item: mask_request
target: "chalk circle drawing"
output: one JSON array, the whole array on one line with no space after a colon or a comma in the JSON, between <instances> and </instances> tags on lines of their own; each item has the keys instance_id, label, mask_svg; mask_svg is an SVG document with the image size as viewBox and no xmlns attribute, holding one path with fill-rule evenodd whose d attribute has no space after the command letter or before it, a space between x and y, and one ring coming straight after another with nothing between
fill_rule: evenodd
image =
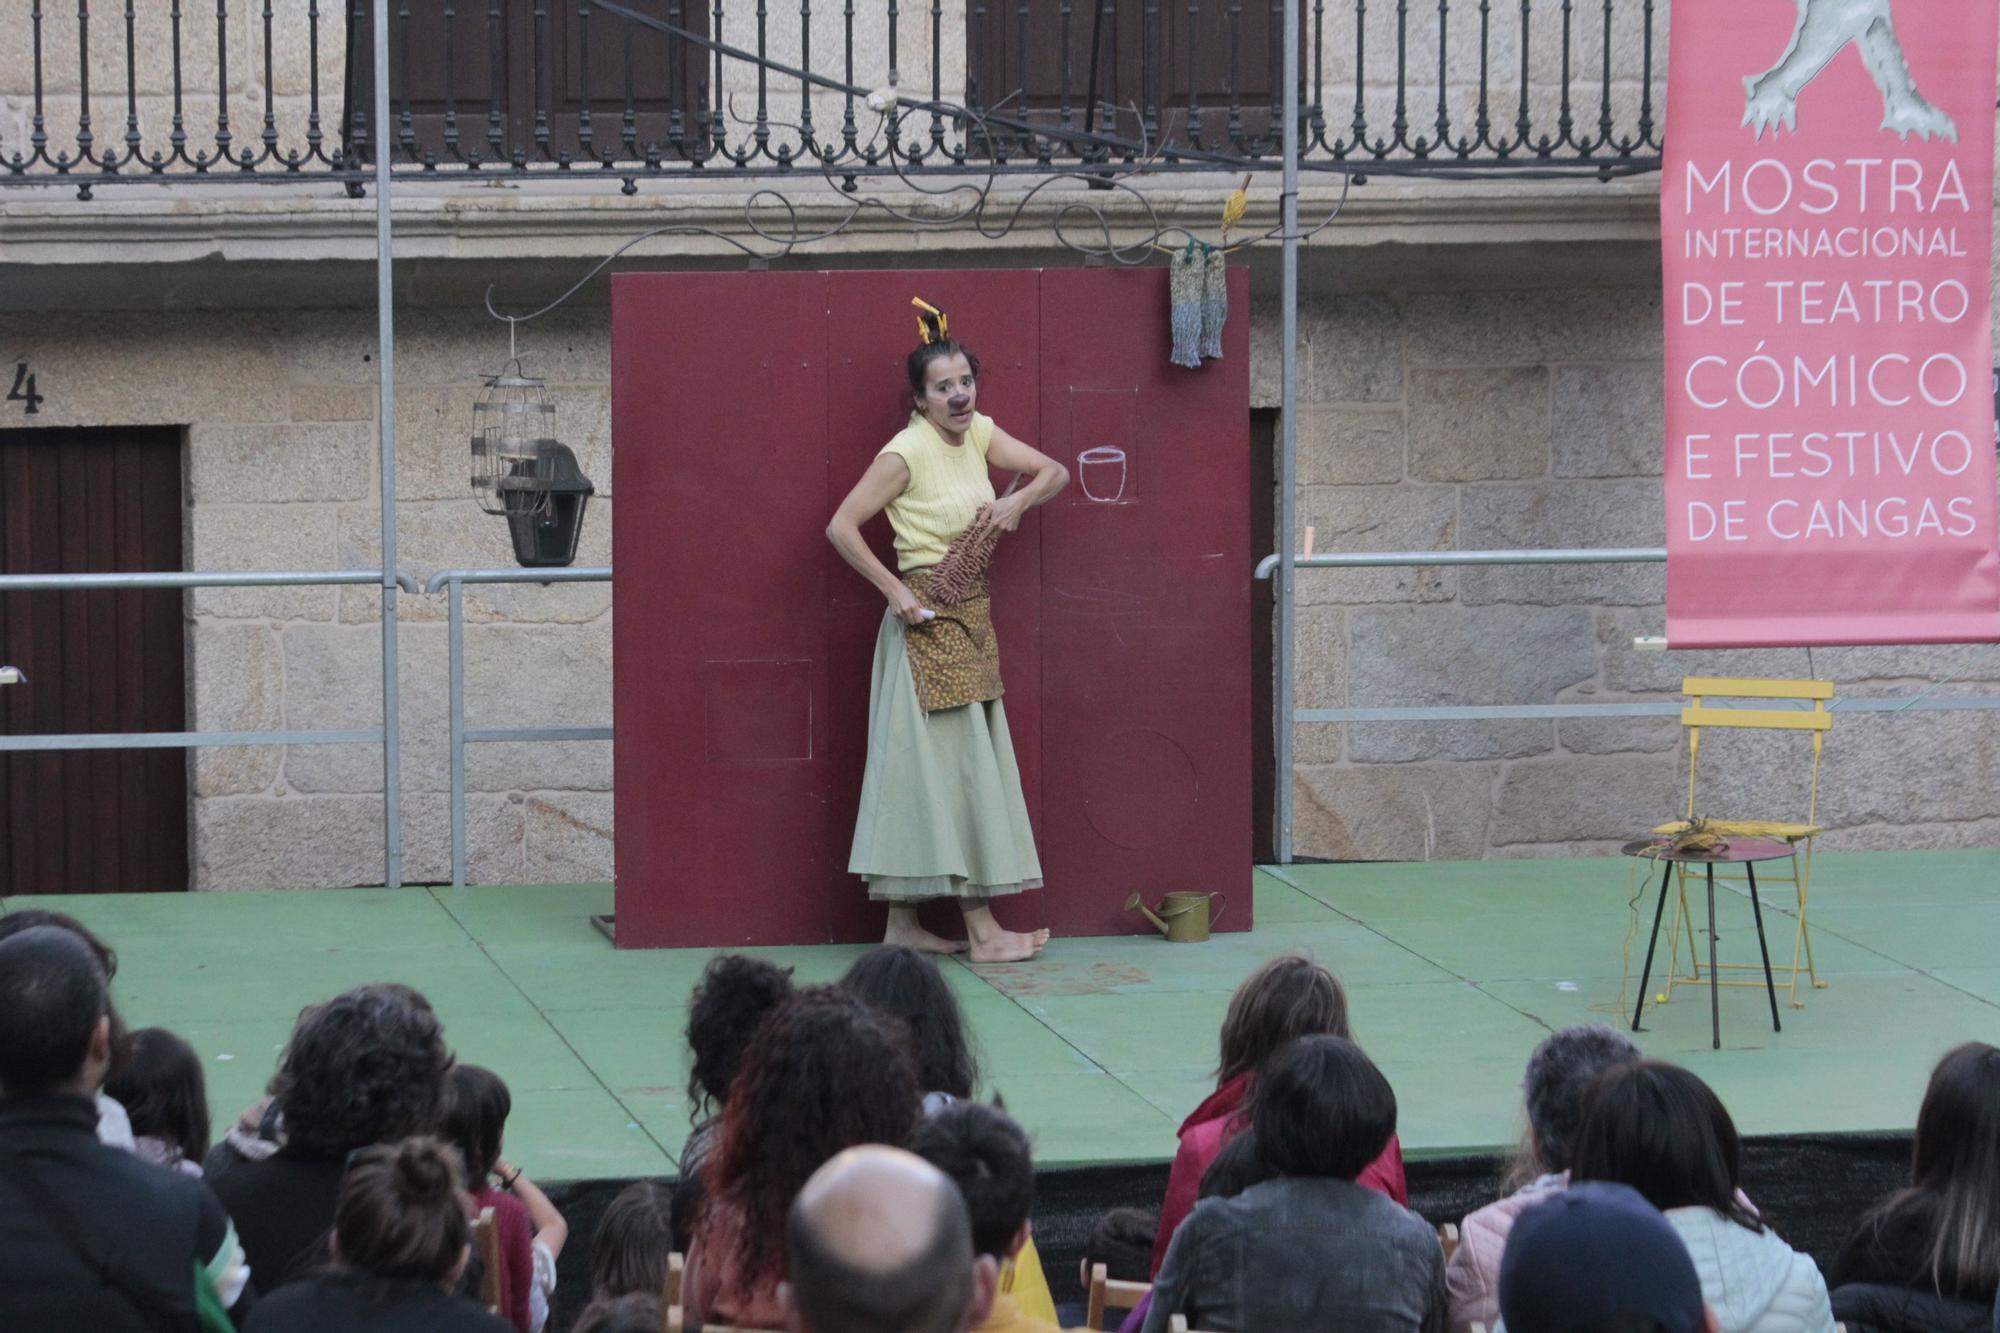
<instances>
[{"instance_id":1,"label":"chalk circle drawing","mask_svg":"<svg viewBox=\"0 0 2000 1333\"><path fill-rule=\"evenodd\" d=\"M1084 450L1078 457L1078 480L1086 498L1097 503L1117 503L1123 501L1127 480L1127 456L1122 447L1103 445Z\"/></svg>"},{"instance_id":2,"label":"chalk circle drawing","mask_svg":"<svg viewBox=\"0 0 2000 1333\"><path fill-rule=\"evenodd\" d=\"M1798 19L1787 48L1778 63L1764 74L1745 77L1746 107L1742 121L1760 140L1765 130L1797 129L1798 98L1807 86L1850 44L1857 44L1866 67L1884 99L1884 114L1880 128L1906 138L1913 132L1925 141L1935 136L1957 143L1958 131L1953 118L1929 103L1919 92L1896 33L1889 0L1797 0Z\"/></svg>"}]
</instances>

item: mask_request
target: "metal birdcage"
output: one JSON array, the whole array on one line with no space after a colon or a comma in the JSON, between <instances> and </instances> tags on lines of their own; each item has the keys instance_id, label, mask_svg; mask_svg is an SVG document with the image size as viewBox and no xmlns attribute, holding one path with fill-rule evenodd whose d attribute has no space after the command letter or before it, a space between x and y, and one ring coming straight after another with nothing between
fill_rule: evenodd
<instances>
[{"instance_id":1,"label":"metal birdcage","mask_svg":"<svg viewBox=\"0 0 2000 1333\"><path fill-rule=\"evenodd\" d=\"M498 373L486 379L486 392L474 406L471 438L471 485L475 499L485 513L509 516L535 516L550 504L549 483L553 477L560 445L555 436L555 404L547 395L544 380L523 374L519 358L509 360Z\"/></svg>"}]
</instances>

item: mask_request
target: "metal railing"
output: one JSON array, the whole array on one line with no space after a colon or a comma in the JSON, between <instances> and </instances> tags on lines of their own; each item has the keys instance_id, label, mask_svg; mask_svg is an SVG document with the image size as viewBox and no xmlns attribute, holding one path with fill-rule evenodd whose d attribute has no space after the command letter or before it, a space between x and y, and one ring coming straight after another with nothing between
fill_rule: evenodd
<instances>
[{"instance_id":1,"label":"metal railing","mask_svg":"<svg viewBox=\"0 0 2000 1333\"><path fill-rule=\"evenodd\" d=\"M384 883L395 885L400 879L399 747L388 743L393 728L386 724L352 729L0 734L0 753L251 746L273 744L372 744L382 747L384 765L385 851ZM333 571L144 572L0 575L0 593L105 591L116 590L342 586L396 587L414 594L419 588L413 576L399 571L391 582L381 570L341 570ZM385 716L393 716L396 685L393 675L384 687ZM11 668L17 678L10 682L34 688Z\"/></svg>"},{"instance_id":2,"label":"metal railing","mask_svg":"<svg viewBox=\"0 0 2000 1333\"><path fill-rule=\"evenodd\" d=\"M400 173L591 172L625 181L678 173L957 174L1144 165L1150 170L1277 169L1280 157L1282 0L933 0L735 8L717 0L400 0L390 18L390 117L378 124L369 54L374 0L314 0L247 13L220 0L92 10L89 0L27 0L0 18L0 92L23 108L11 123L0 110L0 184L67 183L81 190L127 181L339 181L359 190L381 144ZM1300 165L1307 170L1425 174L1527 169L1609 175L1657 169L1662 139L1655 84L1666 21L1652 0L1313 0L1300 4Z\"/></svg>"},{"instance_id":3,"label":"metal railing","mask_svg":"<svg viewBox=\"0 0 2000 1333\"><path fill-rule=\"evenodd\" d=\"M450 821L452 884L461 887L466 881L466 845L465 746L470 743L499 742L612 741L612 727L532 727L468 729L465 725L464 694L463 588L465 584L529 584L607 582L613 577L611 567L532 569L453 569L435 572L423 587L427 594L448 590L448 622Z\"/></svg>"},{"instance_id":4,"label":"metal railing","mask_svg":"<svg viewBox=\"0 0 2000 1333\"><path fill-rule=\"evenodd\" d=\"M1293 701L1294 662L1282 652L1276 660L1274 720L1277 818L1280 862L1291 861L1293 730L1294 723L1383 723L1663 716L1678 717L1685 705L1678 701L1585 704L1425 705L1297 709ZM1296 590L1287 583L1290 572L1302 569L1370 569L1416 567L1666 563L1666 548L1567 548L1314 553L1310 555L1277 553L1262 558L1253 571L1257 581L1272 581L1281 616L1291 616ZM1921 694L1841 698L1829 707L1846 713L1888 713L1946 711L2000 711L2000 694L1943 695ZM1757 708L1773 708L1773 701L1758 701Z\"/></svg>"}]
</instances>

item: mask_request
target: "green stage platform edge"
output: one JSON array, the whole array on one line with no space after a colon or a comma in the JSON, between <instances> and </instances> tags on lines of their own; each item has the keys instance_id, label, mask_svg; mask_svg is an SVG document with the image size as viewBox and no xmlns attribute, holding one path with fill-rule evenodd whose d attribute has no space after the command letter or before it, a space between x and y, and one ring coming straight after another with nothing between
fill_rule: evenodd
<instances>
[{"instance_id":1,"label":"green stage platform edge","mask_svg":"<svg viewBox=\"0 0 2000 1333\"><path fill-rule=\"evenodd\" d=\"M1654 891L1624 858L1583 859L1275 866L1253 872L1258 928L1189 947L1146 936L1056 940L1040 961L1003 967L947 966L980 1046L987 1084L1032 1131L1044 1167L1167 1159L1179 1120L1211 1086L1216 1031L1232 988L1263 958L1302 949L1333 968L1348 987L1355 1031L1398 1091L1404 1151L1414 1157L1504 1150L1520 1136L1519 1082L1524 1056L1551 1028L1587 1020L1628 1023ZM218 1122L258 1097L299 1008L356 983L388 979L419 986L439 1009L459 1058L500 1070L514 1092L508 1155L552 1182L669 1173L687 1129L682 1032L688 991L713 950L615 952L587 921L613 905L609 885L78 896L5 902L70 910L111 941L122 956L115 992L130 1024L172 1027L202 1052ZM2000 1040L2000 851L1823 853L1815 864L1811 916L1823 988L1773 1034L1762 990L1724 991L1722 1050L1710 1050L1708 993L1687 989L1647 1017L1642 1045L1709 1078L1748 1134L1908 1130L1936 1056L1963 1039ZM857 945L764 949L806 982L833 981L862 950ZM1756 960L1748 899L1734 891L1719 894L1724 961ZM1787 958L1794 915L1765 897L1770 931Z\"/></svg>"}]
</instances>

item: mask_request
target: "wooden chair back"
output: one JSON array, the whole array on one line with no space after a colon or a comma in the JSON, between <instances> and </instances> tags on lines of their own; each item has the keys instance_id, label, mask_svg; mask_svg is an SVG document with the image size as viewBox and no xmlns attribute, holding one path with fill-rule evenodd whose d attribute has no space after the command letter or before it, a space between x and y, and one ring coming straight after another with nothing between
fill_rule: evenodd
<instances>
[{"instance_id":1,"label":"wooden chair back","mask_svg":"<svg viewBox=\"0 0 2000 1333\"><path fill-rule=\"evenodd\" d=\"M1110 1279L1107 1265L1099 1263L1092 1266L1085 1328L1100 1331L1106 1311L1128 1312L1136 1307L1151 1289L1151 1284Z\"/></svg>"},{"instance_id":2,"label":"wooden chair back","mask_svg":"<svg viewBox=\"0 0 2000 1333\"><path fill-rule=\"evenodd\" d=\"M502 1314L502 1276L498 1234L493 1208L489 1206L482 1209L472 1227L472 1243L482 1265L479 1294L479 1301L489 1312L497 1315Z\"/></svg>"}]
</instances>

